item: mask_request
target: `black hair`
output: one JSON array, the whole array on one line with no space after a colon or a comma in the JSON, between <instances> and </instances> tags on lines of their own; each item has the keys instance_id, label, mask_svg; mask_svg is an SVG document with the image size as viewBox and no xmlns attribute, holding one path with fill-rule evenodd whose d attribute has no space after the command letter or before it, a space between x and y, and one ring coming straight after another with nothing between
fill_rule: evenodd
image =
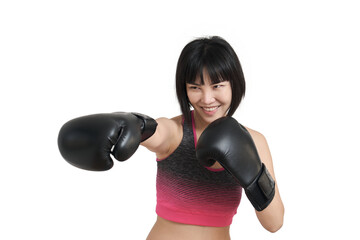
<instances>
[{"instance_id":1,"label":"black hair","mask_svg":"<svg viewBox=\"0 0 360 240\"><path fill-rule=\"evenodd\" d=\"M245 81L244 76L240 62L235 52L229 43L220 37L214 35L213 37L199 38L188 43L181 52L177 65L176 76L176 91L181 110L186 122L191 122L191 118L190 109L191 105L187 95L186 87L186 83L194 83L199 75L202 83L200 84L204 84L203 75L204 67L207 71L213 85L214 84L224 81L229 81L232 89L232 98L229 110L227 115L232 116L238 107L245 94Z\"/></svg>"}]
</instances>

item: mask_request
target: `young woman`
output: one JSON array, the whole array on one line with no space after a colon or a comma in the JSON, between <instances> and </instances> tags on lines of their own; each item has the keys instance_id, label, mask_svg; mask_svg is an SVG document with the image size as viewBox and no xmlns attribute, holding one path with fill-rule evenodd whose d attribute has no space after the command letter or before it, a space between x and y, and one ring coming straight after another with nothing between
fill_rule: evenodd
<instances>
[{"instance_id":1,"label":"young woman","mask_svg":"<svg viewBox=\"0 0 360 240\"><path fill-rule=\"evenodd\" d=\"M241 66L236 54L230 45L220 37L199 38L187 44L181 54L178 62L176 76L176 89L182 115L170 119L162 118L155 120L147 116L135 113L96 114L75 119L66 123L60 131L58 142L60 151L66 160L77 167L90 170L106 170L114 166L109 154L113 154L115 158L121 161L128 159L136 150L139 144L156 153L158 169L157 178L157 220L148 236L148 240L188 239L201 240L217 240L230 239L229 229L241 199L243 187L248 198L255 208L257 217L264 228L271 232L276 232L283 225L284 208L276 182L270 151L265 138L261 133L241 125L231 118L239 105L245 93L245 82Z\"/></svg>"}]
</instances>

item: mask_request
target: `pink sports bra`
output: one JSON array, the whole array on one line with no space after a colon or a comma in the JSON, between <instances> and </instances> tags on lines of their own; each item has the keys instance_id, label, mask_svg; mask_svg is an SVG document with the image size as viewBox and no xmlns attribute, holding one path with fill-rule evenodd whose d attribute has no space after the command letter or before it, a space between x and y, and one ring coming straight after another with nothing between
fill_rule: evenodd
<instances>
[{"instance_id":1,"label":"pink sports bra","mask_svg":"<svg viewBox=\"0 0 360 240\"><path fill-rule=\"evenodd\" d=\"M168 220L185 224L219 227L231 225L233 217L236 213L241 199L242 191L241 187L232 175L223 169L218 169L206 168L199 164L195 156L196 136L193 114L192 115L192 125L183 123L183 138L179 146L171 155L166 158L161 160L157 159L157 179L156 183L157 193L157 200L156 213L161 217Z\"/></svg>"}]
</instances>

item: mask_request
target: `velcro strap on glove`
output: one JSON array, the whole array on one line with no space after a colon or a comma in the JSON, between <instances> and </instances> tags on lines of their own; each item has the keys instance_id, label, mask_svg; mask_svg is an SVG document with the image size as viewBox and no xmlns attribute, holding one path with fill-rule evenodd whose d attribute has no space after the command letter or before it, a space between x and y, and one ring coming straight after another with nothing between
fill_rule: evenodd
<instances>
[{"instance_id":1,"label":"velcro strap on glove","mask_svg":"<svg viewBox=\"0 0 360 240\"><path fill-rule=\"evenodd\" d=\"M143 114L137 113L132 112L132 114L141 119L143 123L141 127L142 132L141 141L142 142L146 140L154 134L156 130L157 126L157 121L152 118L148 116Z\"/></svg>"},{"instance_id":2,"label":"velcro strap on glove","mask_svg":"<svg viewBox=\"0 0 360 240\"><path fill-rule=\"evenodd\" d=\"M245 190L245 192L248 198L254 207L257 211L261 211L265 209L271 202L273 200L275 193L275 182L264 164L262 164L262 166L261 170L259 174L255 179Z\"/></svg>"}]
</instances>

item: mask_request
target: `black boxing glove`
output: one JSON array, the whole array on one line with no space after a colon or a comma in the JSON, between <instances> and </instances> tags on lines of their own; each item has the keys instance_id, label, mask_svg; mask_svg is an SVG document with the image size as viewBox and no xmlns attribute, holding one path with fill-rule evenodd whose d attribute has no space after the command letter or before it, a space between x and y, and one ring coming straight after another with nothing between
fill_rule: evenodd
<instances>
[{"instance_id":1,"label":"black boxing glove","mask_svg":"<svg viewBox=\"0 0 360 240\"><path fill-rule=\"evenodd\" d=\"M275 183L265 166L261 161L252 138L248 130L231 117L223 117L212 122L203 132L198 141L196 149L196 155L201 164L210 167L217 161L238 180L239 184L243 187L248 198L257 211L261 211L267 207L271 202L275 194Z\"/></svg>"},{"instance_id":2,"label":"black boxing glove","mask_svg":"<svg viewBox=\"0 0 360 240\"><path fill-rule=\"evenodd\" d=\"M111 153L118 161L124 161L131 157L137 149L140 143L153 135L156 129L157 125L156 121L148 116L137 113L129 113L120 112L116 113L88 115L71 120L64 124L60 130L58 137L58 146L61 154L66 161L75 166L82 169L96 171L102 171L110 169L113 165L113 161L110 155Z\"/></svg>"}]
</instances>

